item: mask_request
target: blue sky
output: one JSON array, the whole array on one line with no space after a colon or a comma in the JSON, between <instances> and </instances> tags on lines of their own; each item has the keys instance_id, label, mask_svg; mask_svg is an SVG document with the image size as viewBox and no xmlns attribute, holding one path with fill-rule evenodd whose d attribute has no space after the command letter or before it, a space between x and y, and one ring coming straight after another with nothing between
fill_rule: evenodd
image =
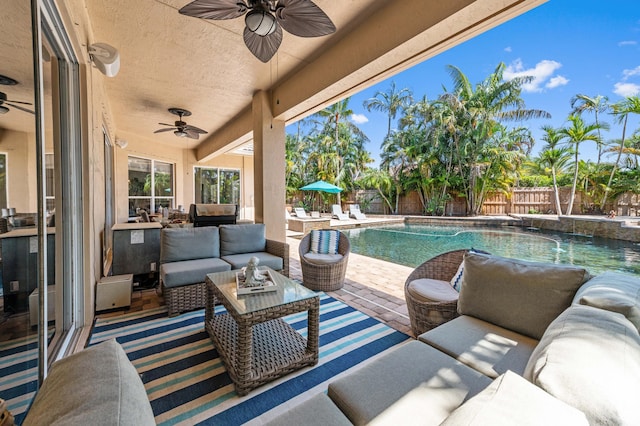
<instances>
[{"instance_id":1,"label":"blue sky","mask_svg":"<svg viewBox=\"0 0 640 426\"><path fill-rule=\"evenodd\" d=\"M551 0L546 3L520 16L351 97L349 105L355 114L352 118L370 139L367 148L375 159L379 160L379 148L387 129L387 116L382 113L365 111L363 101L387 90L393 80L398 88L409 88L417 100L426 94L428 99L436 99L444 87L451 88L452 84L446 68L449 64L457 66L467 75L472 84L478 83L492 73L501 61L507 65L506 77L510 75L532 75L536 77L533 83L522 92L527 108L543 109L552 115L551 119L533 120L519 124L530 128L536 140L535 153L545 144L540 139L540 126L547 124L558 127L564 125L571 109L570 99L580 93L590 96L602 95L608 97L611 104L628 96L640 94L640 0ZM621 129L610 115L600 118L611 125L611 130L602 134L606 140L621 138ZM595 159L595 144L582 143L581 158ZM638 116L629 119L627 134L640 126ZM594 122L593 115L584 115L585 121Z\"/></svg>"}]
</instances>

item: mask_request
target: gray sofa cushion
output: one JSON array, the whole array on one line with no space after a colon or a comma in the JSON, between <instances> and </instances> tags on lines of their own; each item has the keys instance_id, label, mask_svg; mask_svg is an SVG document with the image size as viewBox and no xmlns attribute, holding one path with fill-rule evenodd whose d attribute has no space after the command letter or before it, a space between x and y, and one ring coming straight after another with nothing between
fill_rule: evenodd
<instances>
[{"instance_id":1,"label":"gray sofa cushion","mask_svg":"<svg viewBox=\"0 0 640 426\"><path fill-rule=\"evenodd\" d=\"M315 426L351 426L350 422L328 397L325 393L319 393L303 403L296 405L271 421L267 422L267 426L290 426L294 425Z\"/></svg>"},{"instance_id":2,"label":"gray sofa cushion","mask_svg":"<svg viewBox=\"0 0 640 426\"><path fill-rule=\"evenodd\" d=\"M464 259L464 270L457 312L462 315L470 315L539 340L547 327L561 312L569 306L578 288L590 277L587 271L583 268L567 265L531 262L477 253L467 253Z\"/></svg>"},{"instance_id":3,"label":"gray sofa cushion","mask_svg":"<svg viewBox=\"0 0 640 426\"><path fill-rule=\"evenodd\" d=\"M154 416L142 381L120 345L114 340L109 340L98 345L89 348L56 362L41 387L22 425L155 425Z\"/></svg>"},{"instance_id":4,"label":"gray sofa cushion","mask_svg":"<svg viewBox=\"0 0 640 426\"><path fill-rule=\"evenodd\" d=\"M193 227L191 228L164 228L161 233L161 255L160 262L163 263L197 259L220 257L220 251L219 232L217 227L205 227L197 228Z\"/></svg>"},{"instance_id":5,"label":"gray sofa cushion","mask_svg":"<svg viewBox=\"0 0 640 426\"><path fill-rule=\"evenodd\" d=\"M265 228L265 224L244 224L240 225L222 225L219 227L220 235L220 254L223 256L246 253L261 252L265 251L266 245Z\"/></svg>"},{"instance_id":6,"label":"gray sofa cushion","mask_svg":"<svg viewBox=\"0 0 640 426\"><path fill-rule=\"evenodd\" d=\"M525 377L552 395L585 413L591 424L606 425L640 425L639 397L640 393L640 337L634 326L621 314L591 307L574 305L561 314L549 327L530 359L525 371Z\"/></svg>"},{"instance_id":7,"label":"gray sofa cushion","mask_svg":"<svg viewBox=\"0 0 640 426\"><path fill-rule=\"evenodd\" d=\"M419 336L420 340L440 350L489 377L495 378L509 370L519 374L523 374L528 361L538 342L534 339L470 316L461 316Z\"/></svg>"},{"instance_id":8,"label":"gray sofa cushion","mask_svg":"<svg viewBox=\"0 0 640 426\"><path fill-rule=\"evenodd\" d=\"M585 415L578 410L553 397L515 373L508 371L493 381L491 385L457 409L443 422L442 426L476 425L509 426L515 425L524 426L554 425L558 426L581 425L588 425Z\"/></svg>"},{"instance_id":9,"label":"gray sofa cushion","mask_svg":"<svg viewBox=\"0 0 640 426\"><path fill-rule=\"evenodd\" d=\"M266 252L256 252L254 253L247 253L228 255L223 256L221 259L230 264L232 269L239 269L246 266L251 258L255 256L259 259L259 266L262 267L266 266L277 271L283 270L283 259L279 257Z\"/></svg>"},{"instance_id":10,"label":"gray sofa cushion","mask_svg":"<svg viewBox=\"0 0 640 426\"><path fill-rule=\"evenodd\" d=\"M427 424L437 425L465 400L476 394L490 384L491 380L483 375L430 346L418 341L412 341L386 354L363 367L331 383L328 389L328 395L347 417L356 425L393 423L394 425Z\"/></svg>"},{"instance_id":11,"label":"gray sofa cushion","mask_svg":"<svg viewBox=\"0 0 640 426\"><path fill-rule=\"evenodd\" d=\"M204 282L207 274L217 272L227 271L232 268L228 263L219 258L202 259L188 260L177 262L165 263L160 266L160 273L163 285L168 288L177 287L185 285L195 284Z\"/></svg>"},{"instance_id":12,"label":"gray sofa cushion","mask_svg":"<svg viewBox=\"0 0 640 426\"><path fill-rule=\"evenodd\" d=\"M579 289L574 298L574 303L582 304L623 314L627 319L633 323L640 333L640 279L635 276L613 272L606 272L593 278L586 283Z\"/></svg>"}]
</instances>

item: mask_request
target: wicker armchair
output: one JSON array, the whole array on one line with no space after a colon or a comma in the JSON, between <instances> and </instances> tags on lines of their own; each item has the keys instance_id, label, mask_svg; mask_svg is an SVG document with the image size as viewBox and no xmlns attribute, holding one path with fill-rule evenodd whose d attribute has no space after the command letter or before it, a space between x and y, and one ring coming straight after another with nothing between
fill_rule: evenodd
<instances>
[{"instance_id":1,"label":"wicker armchair","mask_svg":"<svg viewBox=\"0 0 640 426\"><path fill-rule=\"evenodd\" d=\"M422 278L427 278L437 280L451 282L463 260L465 254L469 250L457 250L444 253L434 257L428 260L419 266L410 274L405 283L405 296L413 332L416 337L425 332L433 328L458 316L457 309L457 300L440 302L427 302L414 297L408 289L410 283L415 280Z\"/></svg>"},{"instance_id":2,"label":"wicker armchair","mask_svg":"<svg viewBox=\"0 0 640 426\"><path fill-rule=\"evenodd\" d=\"M311 232L304 236L299 245L299 255L303 278L303 282L304 286L310 289L318 291L334 291L343 288L350 250L350 242L348 238L344 233L340 232L338 251L342 256L340 260L334 263L320 264L307 261L304 255L310 251L311 237Z\"/></svg>"}]
</instances>

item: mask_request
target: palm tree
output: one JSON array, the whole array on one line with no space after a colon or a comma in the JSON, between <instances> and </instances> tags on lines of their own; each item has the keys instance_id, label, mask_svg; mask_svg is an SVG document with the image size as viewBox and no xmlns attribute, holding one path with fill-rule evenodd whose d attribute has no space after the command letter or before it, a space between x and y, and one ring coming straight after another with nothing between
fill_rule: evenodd
<instances>
[{"instance_id":1,"label":"palm tree","mask_svg":"<svg viewBox=\"0 0 640 426\"><path fill-rule=\"evenodd\" d=\"M595 117L595 124L599 126L599 113L605 112L609 108L607 96L598 95L593 98L583 94L578 94L571 99L571 106L573 109L573 114L581 115L585 111L593 112ZM603 151L603 141L600 133L600 129L598 129L598 137L599 141L597 142L598 150L597 164L600 164Z\"/></svg>"},{"instance_id":2,"label":"palm tree","mask_svg":"<svg viewBox=\"0 0 640 426\"><path fill-rule=\"evenodd\" d=\"M580 116L571 114L568 119L571 123L569 127L564 127L558 130L564 139L566 139L568 144L573 145L574 155L574 174L571 193L566 215L571 215L573 206L578 178L579 164L579 144L585 141L597 141L598 139L597 131L602 125L590 124L586 125Z\"/></svg>"},{"instance_id":3,"label":"palm tree","mask_svg":"<svg viewBox=\"0 0 640 426\"><path fill-rule=\"evenodd\" d=\"M393 189L393 180L389 174L384 170L372 168L368 168L361 179L360 182L364 187L377 189L376 190L388 207L390 211L393 211L393 206L390 199L390 195Z\"/></svg>"},{"instance_id":4,"label":"palm tree","mask_svg":"<svg viewBox=\"0 0 640 426\"><path fill-rule=\"evenodd\" d=\"M390 88L384 92L377 91L374 97L368 99L363 102L363 106L370 112L374 110L387 113L388 121L388 131L385 140L390 136L392 120L396 118L398 112L408 106L412 101L412 94L410 90L406 88L399 90L396 89L396 84L392 80Z\"/></svg>"},{"instance_id":5,"label":"palm tree","mask_svg":"<svg viewBox=\"0 0 640 426\"><path fill-rule=\"evenodd\" d=\"M618 123L623 123L622 137L620 143L616 160L612 169L602 201L601 206L604 208L608 193L610 190L613 179L625 146L625 142L626 130L629 114L640 114L640 98L636 96L626 98L622 101L613 105L613 113L617 118Z\"/></svg>"},{"instance_id":6,"label":"palm tree","mask_svg":"<svg viewBox=\"0 0 640 426\"><path fill-rule=\"evenodd\" d=\"M566 147L560 147L559 144L562 138L562 136L557 129L550 126L545 126L541 128L545 132L542 138L547 144L539 154L539 162L543 165L551 170L555 198L556 214L562 215L557 179L558 172L562 170L569 160L571 151Z\"/></svg>"}]
</instances>

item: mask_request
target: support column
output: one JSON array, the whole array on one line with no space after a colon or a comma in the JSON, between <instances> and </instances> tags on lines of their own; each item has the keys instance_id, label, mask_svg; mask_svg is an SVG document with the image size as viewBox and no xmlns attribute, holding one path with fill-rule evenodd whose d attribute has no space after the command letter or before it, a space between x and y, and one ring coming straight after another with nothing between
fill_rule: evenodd
<instances>
[{"instance_id":1,"label":"support column","mask_svg":"<svg viewBox=\"0 0 640 426\"><path fill-rule=\"evenodd\" d=\"M268 93L264 91L259 91L254 94L252 105L253 123L254 169L254 190L255 222L266 224L266 238L285 242L285 224L285 130L284 121L274 119L273 116Z\"/></svg>"}]
</instances>

